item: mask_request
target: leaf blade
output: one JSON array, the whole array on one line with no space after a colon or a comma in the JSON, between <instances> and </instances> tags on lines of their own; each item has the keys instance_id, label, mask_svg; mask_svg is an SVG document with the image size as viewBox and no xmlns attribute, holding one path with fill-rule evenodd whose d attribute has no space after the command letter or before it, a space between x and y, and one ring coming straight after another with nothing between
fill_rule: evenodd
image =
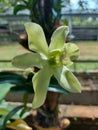
<instances>
[{"instance_id":1,"label":"leaf blade","mask_svg":"<svg viewBox=\"0 0 98 130\"><path fill-rule=\"evenodd\" d=\"M20 11L25 10L23 9L27 9L29 8L25 5L19 4L20 5L16 5L14 9L14 13L15 15Z\"/></svg>"},{"instance_id":2,"label":"leaf blade","mask_svg":"<svg viewBox=\"0 0 98 130\"><path fill-rule=\"evenodd\" d=\"M10 89L12 86L12 84L8 83L6 83L2 84L4 83L0 84L0 103L2 101L10 90Z\"/></svg>"}]
</instances>

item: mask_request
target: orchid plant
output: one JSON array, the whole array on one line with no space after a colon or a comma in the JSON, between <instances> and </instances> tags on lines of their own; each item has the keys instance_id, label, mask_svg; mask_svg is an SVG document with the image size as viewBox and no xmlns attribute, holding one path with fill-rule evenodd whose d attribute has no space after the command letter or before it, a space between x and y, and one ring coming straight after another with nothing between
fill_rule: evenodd
<instances>
[{"instance_id":1,"label":"orchid plant","mask_svg":"<svg viewBox=\"0 0 98 130\"><path fill-rule=\"evenodd\" d=\"M68 33L68 27L66 26L61 26L56 29L53 33L51 39L50 45L47 44L43 29L42 28L40 25L32 22L29 22L25 24L26 31L28 35L28 40L29 48L31 51L27 53L19 55L13 58L12 63L14 66L25 69L30 68L37 67L38 69L38 71L34 73L34 75L32 79L32 82L34 90L34 97L33 101L32 106L34 109L40 107L44 102L46 98L47 94L47 92L51 77L54 76L57 80L61 87L70 92L81 92L81 86L78 80L70 70L69 67L73 62L72 61L79 57L79 48L73 43L65 43L65 40Z\"/></svg>"}]
</instances>

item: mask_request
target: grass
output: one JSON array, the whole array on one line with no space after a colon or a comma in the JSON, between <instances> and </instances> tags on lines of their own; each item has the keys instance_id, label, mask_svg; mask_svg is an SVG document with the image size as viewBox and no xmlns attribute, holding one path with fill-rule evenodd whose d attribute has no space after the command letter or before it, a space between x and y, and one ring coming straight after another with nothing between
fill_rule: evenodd
<instances>
[{"instance_id":1,"label":"grass","mask_svg":"<svg viewBox=\"0 0 98 130\"><path fill-rule=\"evenodd\" d=\"M74 63L74 64L71 68L72 70L77 71L87 71L88 72L89 71L98 70L98 62L94 63L93 62L91 63Z\"/></svg>"},{"instance_id":2,"label":"grass","mask_svg":"<svg viewBox=\"0 0 98 130\"><path fill-rule=\"evenodd\" d=\"M77 42L73 42L77 44L80 50L80 54L79 59L82 60L82 59L85 60L97 60L98 58L98 41L75 41ZM28 51L25 49L20 45L19 44L18 42L13 42L9 43L5 42L6 43L1 42L0 45L0 60L11 60L14 56L25 53L26 52ZM72 69L79 70L87 71L90 70L94 70L98 69L98 63L75 63L72 67ZM0 69L11 68L15 68L10 64L12 63L8 63L5 62L1 63L0 64Z\"/></svg>"},{"instance_id":3,"label":"grass","mask_svg":"<svg viewBox=\"0 0 98 130\"><path fill-rule=\"evenodd\" d=\"M80 55L78 59L79 61L79 59L82 60L98 60L98 41L76 41L75 43L77 44L80 50ZM84 63L75 63L72 67L72 69L77 70L89 71L90 70L98 70L98 62L94 63L96 62L92 63L94 62L86 63L88 62Z\"/></svg>"},{"instance_id":4,"label":"grass","mask_svg":"<svg viewBox=\"0 0 98 130\"><path fill-rule=\"evenodd\" d=\"M80 54L79 59L83 59L84 60L85 59L86 60L90 59L88 60L94 60L98 59L98 41L81 41L79 42L75 42L78 46L80 50Z\"/></svg>"},{"instance_id":5,"label":"grass","mask_svg":"<svg viewBox=\"0 0 98 130\"><path fill-rule=\"evenodd\" d=\"M0 43L0 60L11 60L14 56L25 53L26 52L28 51L22 47L18 42L9 43L5 42L7 43ZM0 61L0 69L11 68L15 68L11 65L10 61L9 63L5 62L3 62L1 63Z\"/></svg>"}]
</instances>

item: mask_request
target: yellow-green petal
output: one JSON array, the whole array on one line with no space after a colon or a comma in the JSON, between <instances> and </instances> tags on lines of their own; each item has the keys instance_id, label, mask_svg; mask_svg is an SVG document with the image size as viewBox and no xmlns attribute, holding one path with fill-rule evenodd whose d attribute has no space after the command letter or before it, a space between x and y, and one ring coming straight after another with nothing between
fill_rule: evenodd
<instances>
[{"instance_id":1,"label":"yellow-green petal","mask_svg":"<svg viewBox=\"0 0 98 130\"><path fill-rule=\"evenodd\" d=\"M44 68L42 69L35 74L33 78L33 83L34 91L35 95L34 93L34 98L32 103L32 107L35 109L41 107L39 106L43 105L44 102L46 98L48 87L50 82L51 74L49 70L49 68Z\"/></svg>"},{"instance_id":2,"label":"yellow-green petal","mask_svg":"<svg viewBox=\"0 0 98 130\"><path fill-rule=\"evenodd\" d=\"M68 27L66 26L61 26L55 30L51 38L51 42L49 48L50 52L51 51L55 49L62 49L64 45L66 37L68 33Z\"/></svg>"},{"instance_id":3,"label":"yellow-green petal","mask_svg":"<svg viewBox=\"0 0 98 130\"><path fill-rule=\"evenodd\" d=\"M35 51L42 54L47 55L48 51L48 47L45 36L43 30L41 26L37 24L32 22L29 22L25 24L26 31L28 35L28 39L29 49L32 49L30 50Z\"/></svg>"},{"instance_id":4,"label":"yellow-green petal","mask_svg":"<svg viewBox=\"0 0 98 130\"><path fill-rule=\"evenodd\" d=\"M66 43L64 46L66 53L67 56L70 57L71 60L74 60L78 58L80 53L79 50L78 46L76 44L72 43Z\"/></svg>"},{"instance_id":5,"label":"yellow-green petal","mask_svg":"<svg viewBox=\"0 0 98 130\"><path fill-rule=\"evenodd\" d=\"M80 82L78 80L69 69L68 71L68 68L67 68L63 66L63 67L58 68L55 73L54 75L55 77L58 81L58 82L61 86L62 87L70 92L76 92L80 93L82 89L81 86Z\"/></svg>"},{"instance_id":6,"label":"yellow-green petal","mask_svg":"<svg viewBox=\"0 0 98 130\"><path fill-rule=\"evenodd\" d=\"M17 130L32 130L32 128L28 126L28 125L25 121L20 119L17 119L11 123L7 124L6 127L10 129Z\"/></svg>"},{"instance_id":7,"label":"yellow-green petal","mask_svg":"<svg viewBox=\"0 0 98 130\"><path fill-rule=\"evenodd\" d=\"M19 55L13 58L12 63L13 65L19 68L21 68L25 69L35 67L42 68L42 64L43 62L40 55L37 53L32 53L34 52L30 53L27 53Z\"/></svg>"}]
</instances>

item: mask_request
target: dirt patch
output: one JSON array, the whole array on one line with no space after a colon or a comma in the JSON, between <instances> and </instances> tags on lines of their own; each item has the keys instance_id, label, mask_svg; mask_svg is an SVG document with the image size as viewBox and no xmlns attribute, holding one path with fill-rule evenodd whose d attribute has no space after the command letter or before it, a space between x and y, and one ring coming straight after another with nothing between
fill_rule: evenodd
<instances>
[{"instance_id":1,"label":"dirt patch","mask_svg":"<svg viewBox=\"0 0 98 130\"><path fill-rule=\"evenodd\" d=\"M85 43L87 42L83 43L82 42L78 44L77 44L80 50L80 54L79 59L98 59L98 43L97 42L91 43L93 44L89 43Z\"/></svg>"}]
</instances>

